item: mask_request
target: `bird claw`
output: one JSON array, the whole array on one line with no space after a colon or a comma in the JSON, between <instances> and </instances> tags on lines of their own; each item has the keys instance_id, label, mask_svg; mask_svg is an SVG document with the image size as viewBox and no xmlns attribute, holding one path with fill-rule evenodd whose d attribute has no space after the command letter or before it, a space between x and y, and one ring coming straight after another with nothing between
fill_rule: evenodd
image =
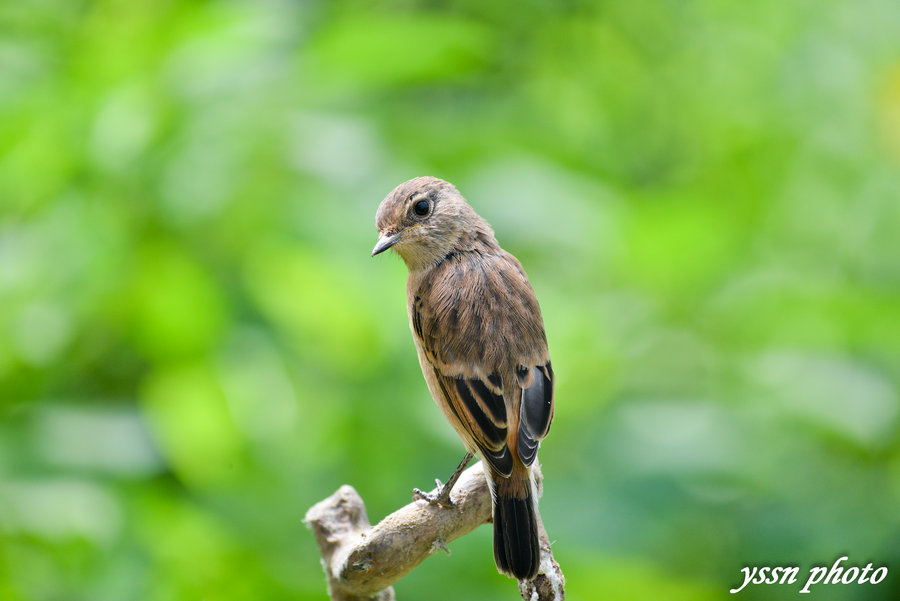
<instances>
[{"instance_id":1,"label":"bird claw","mask_svg":"<svg viewBox=\"0 0 900 601\"><path fill-rule=\"evenodd\" d=\"M440 479L435 480L437 492L425 492L417 488L413 488L413 500L423 500L434 506L435 505L443 507L454 507L455 505L450 498L450 491L446 485L442 484Z\"/></svg>"}]
</instances>

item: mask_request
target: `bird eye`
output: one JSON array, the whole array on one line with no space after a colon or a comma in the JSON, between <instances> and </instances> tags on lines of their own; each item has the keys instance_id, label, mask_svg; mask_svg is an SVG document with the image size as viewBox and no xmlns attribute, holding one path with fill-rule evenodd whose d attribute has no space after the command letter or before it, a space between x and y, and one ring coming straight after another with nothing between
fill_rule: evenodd
<instances>
[{"instance_id":1,"label":"bird eye","mask_svg":"<svg viewBox=\"0 0 900 601\"><path fill-rule=\"evenodd\" d=\"M423 216L427 215L430 209L430 203L426 200L418 200L413 207L415 214L419 216Z\"/></svg>"}]
</instances>

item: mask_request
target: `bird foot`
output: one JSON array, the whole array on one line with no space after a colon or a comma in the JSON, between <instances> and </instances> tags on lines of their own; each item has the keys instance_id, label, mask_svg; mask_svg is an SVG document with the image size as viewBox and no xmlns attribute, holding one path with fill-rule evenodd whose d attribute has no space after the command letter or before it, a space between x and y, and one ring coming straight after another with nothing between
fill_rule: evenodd
<instances>
[{"instance_id":1,"label":"bird foot","mask_svg":"<svg viewBox=\"0 0 900 601\"><path fill-rule=\"evenodd\" d=\"M425 492L417 488L413 488L413 500L422 500L426 501L431 505L436 505L444 507L454 507L455 505L450 498L450 487L441 483L439 479L435 480L437 492Z\"/></svg>"}]
</instances>

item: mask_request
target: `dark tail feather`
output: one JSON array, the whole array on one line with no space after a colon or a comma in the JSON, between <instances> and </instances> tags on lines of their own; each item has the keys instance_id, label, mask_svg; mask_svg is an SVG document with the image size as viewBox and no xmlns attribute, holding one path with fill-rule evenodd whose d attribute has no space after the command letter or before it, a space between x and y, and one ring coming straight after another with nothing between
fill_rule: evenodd
<instances>
[{"instance_id":1,"label":"dark tail feather","mask_svg":"<svg viewBox=\"0 0 900 601\"><path fill-rule=\"evenodd\" d=\"M536 509L532 491L524 498L512 495L503 490L503 482L497 482L499 490L495 490L493 519L494 527L494 553L497 566L500 571L521 580L528 580L537 575L539 564L539 544L536 517Z\"/></svg>"}]
</instances>

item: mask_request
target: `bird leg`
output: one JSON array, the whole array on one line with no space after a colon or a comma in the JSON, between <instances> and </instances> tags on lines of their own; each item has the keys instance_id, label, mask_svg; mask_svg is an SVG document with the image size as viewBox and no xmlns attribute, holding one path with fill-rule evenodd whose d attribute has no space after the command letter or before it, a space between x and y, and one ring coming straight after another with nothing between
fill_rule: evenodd
<instances>
[{"instance_id":1,"label":"bird leg","mask_svg":"<svg viewBox=\"0 0 900 601\"><path fill-rule=\"evenodd\" d=\"M450 494L453 487L468 464L475 455L468 451L445 485L440 480L436 479L437 494L433 493L427 493L417 488L413 488L413 500L424 500L433 505L439 505L445 507L453 507L454 503L450 499Z\"/></svg>"}]
</instances>

